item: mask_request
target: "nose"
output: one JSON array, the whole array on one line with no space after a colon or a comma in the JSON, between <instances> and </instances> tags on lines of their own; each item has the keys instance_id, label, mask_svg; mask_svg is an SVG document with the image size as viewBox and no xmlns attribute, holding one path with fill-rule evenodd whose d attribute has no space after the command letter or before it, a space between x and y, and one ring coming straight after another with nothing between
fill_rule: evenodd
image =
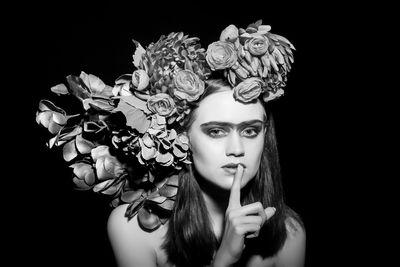
<instances>
[{"instance_id":1,"label":"nose","mask_svg":"<svg viewBox=\"0 0 400 267\"><path fill-rule=\"evenodd\" d=\"M237 157L244 156L245 152L244 151L244 147L243 142L240 135L235 131L236 132L231 133L228 138L227 140L226 149L226 155L229 156L233 156Z\"/></svg>"}]
</instances>

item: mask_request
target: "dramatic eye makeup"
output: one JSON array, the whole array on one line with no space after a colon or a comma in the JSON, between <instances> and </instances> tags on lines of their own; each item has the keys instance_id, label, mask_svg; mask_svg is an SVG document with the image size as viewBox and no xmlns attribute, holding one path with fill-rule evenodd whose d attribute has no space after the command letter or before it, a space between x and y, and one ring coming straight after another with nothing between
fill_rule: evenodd
<instances>
[{"instance_id":1,"label":"dramatic eye makeup","mask_svg":"<svg viewBox=\"0 0 400 267\"><path fill-rule=\"evenodd\" d=\"M248 121L245 121L238 124L229 123L229 122L212 121L201 124L200 127L203 133L213 138L221 138L227 136L231 130L237 130L241 136L248 138L254 138L258 136L258 135L263 129L265 123L260 120L252 120Z\"/></svg>"}]
</instances>

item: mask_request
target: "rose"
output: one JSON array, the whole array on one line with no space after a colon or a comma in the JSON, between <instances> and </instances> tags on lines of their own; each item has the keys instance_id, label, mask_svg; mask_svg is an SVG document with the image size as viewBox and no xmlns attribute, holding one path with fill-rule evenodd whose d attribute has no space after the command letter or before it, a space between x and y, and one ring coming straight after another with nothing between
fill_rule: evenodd
<instances>
[{"instance_id":1,"label":"rose","mask_svg":"<svg viewBox=\"0 0 400 267\"><path fill-rule=\"evenodd\" d=\"M177 73L174 79L175 88L174 90L174 94L178 99L182 100L186 100L190 102L197 100L203 93L205 86L204 81L199 78L196 74L189 70L181 70L177 72Z\"/></svg>"},{"instance_id":2,"label":"rose","mask_svg":"<svg viewBox=\"0 0 400 267\"><path fill-rule=\"evenodd\" d=\"M147 106L150 111L154 113L156 113L162 116L168 116L172 114L175 109L175 105L174 101L168 94L164 93L160 93L150 97L147 101Z\"/></svg>"},{"instance_id":3,"label":"rose","mask_svg":"<svg viewBox=\"0 0 400 267\"><path fill-rule=\"evenodd\" d=\"M259 36L246 40L245 47L246 45L248 50L252 55L257 56L263 55L267 52L268 48L269 45L268 40L265 36Z\"/></svg>"},{"instance_id":4,"label":"rose","mask_svg":"<svg viewBox=\"0 0 400 267\"><path fill-rule=\"evenodd\" d=\"M263 90L262 86L264 82L260 79L255 77L252 77L244 80L235 87L234 88L234 95L235 99L237 99L242 102L249 102L257 98L261 94Z\"/></svg>"},{"instance_id":5,"label":"rose","mask_svg":"<svg viewBox=\"0 0 400 267\"><path fill-rule=\"evenodd\" d=\"M223 41L219 41L209 44L206 54L206 60L212 70L217 70L229 68L233 66L237 61L237 53L233 43Z\"/></svg>"},{"instance_id":6,"label":"rose","mask_svg":"<svg viewBox=\"0 0 400 267\"><path fill-rule=\"evenodd\" d=\"M225 41L233 43L238 39L239 35L239 31L237 27L235 25L231 24L223 30L220 36L220 41Z\"/></svg>"},{"instance_id":7,"label":"rose","mask_svg":"<svg viewBox=\"0 0 400 267\"><path fill-rule=\"evenodd\" d=\"M149 77L146 71L145 70L137 69L139 70L135 70L132 75L132 83L135 88L136 86L136 90L141 91L143 91L149 84Z\"/></svg>"}]
</instances>

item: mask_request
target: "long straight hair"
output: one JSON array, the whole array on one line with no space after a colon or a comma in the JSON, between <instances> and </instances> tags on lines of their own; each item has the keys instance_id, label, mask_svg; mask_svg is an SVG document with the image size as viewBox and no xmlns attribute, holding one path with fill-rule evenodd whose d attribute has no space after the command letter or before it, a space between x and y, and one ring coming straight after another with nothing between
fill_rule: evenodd
<instances>
[{"instance_id":1,"label":"long straight hair","mask_svg":"<svg viewBox=\"0 0 400 267\"><path fill-rule=\"evenodd\" d=\"M196 175L191 165L187 165L185 169L180 173L179 190L176 197L174 209L168 224L168 229L164 240L163 247L166 251L170 262L178 266L204 266L210 264L219 245L219 242L214 234L209 214L199 185L196 179ZM246 240L246 247L241 258L241 262L254 253L265 257L273 255L283 246L286 236L285 220L289 209L285 206L281 180L279 158L272 114L267 111L265 142L259 169L255 178L250 181L245 190L241 202L243 206L255 202L260 201L264 207L276 207L276 214L266 222L261 229L258 237ZM209 95L222 90L229 85L220 80L214 81L210 80L201 100ZM194 119L195 112L192 111L186 122L185 128L189 129Z\"/></svg>"}]
</instances>

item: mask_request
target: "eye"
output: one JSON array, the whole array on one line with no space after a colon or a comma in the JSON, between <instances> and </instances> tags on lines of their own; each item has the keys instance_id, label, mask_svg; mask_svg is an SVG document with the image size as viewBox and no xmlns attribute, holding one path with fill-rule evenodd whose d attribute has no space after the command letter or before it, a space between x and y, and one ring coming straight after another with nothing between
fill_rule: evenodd
<instances>
[{"instance_id":1,"label":"eye","mask_svg":"<svg viewBox=\"0 0 400 267\"><path fill-rule=\"evenodd\" d=\"M207 133L210 137L214 138L223 137L227 135L227 133L224 129L220 128L210 128L212 129L208 129Z\"/></svg>"},{"instance_id":2,"label":"eye","mask_svg":"<svg viewBox=\"0 0 400 267\"><path fill-rule=\"evenodd\" d=\"M245 129L242 132L242 136L246 137L253 138L257 136L259 134L260 130L259 128L250 127Z\"/></svg>"}]
</instances>

